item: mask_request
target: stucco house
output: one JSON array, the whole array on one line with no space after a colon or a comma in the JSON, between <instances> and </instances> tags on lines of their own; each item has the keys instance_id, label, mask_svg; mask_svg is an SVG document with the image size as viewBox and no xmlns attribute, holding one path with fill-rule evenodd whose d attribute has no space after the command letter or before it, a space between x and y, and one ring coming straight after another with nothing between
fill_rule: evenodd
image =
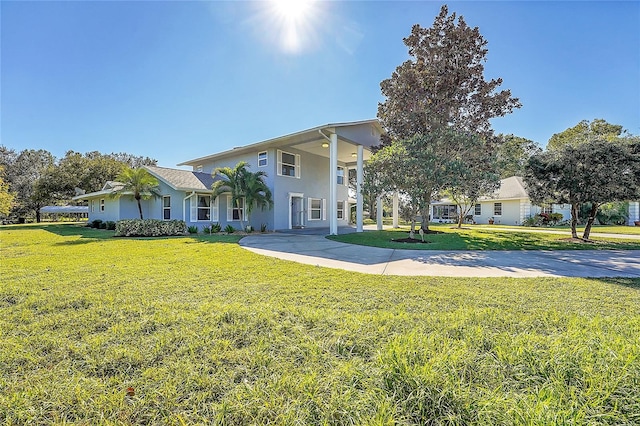
<instances>
[{"instance_id":1,"label":"stucco house","mask_svg":"<svg viewBox=\"0 0 640 426\"><path fill-rule=\"evenodd\" d=\"M537 206L531 202L521 177L514 176L501 180L499 188L490 196L481 197L469 213L477 224L488 224L491 218L495 224L516 225L522 225L526 219L540 213L561 213L564 221L570 219L571 213L571 207L567 204L552 204L544 206ZM436 222L454 222L458 208L451 200L444 198L431 204L431 221Z\"/></svg>"},{"instance_id":2,"label":"stucco house","mask_svg":"<svg viewBox=\"0 0 640 426\"><path fill-rule=\"evenodd\" d=\"M329 124L182 162L177 166L190 166L192 170L184 170L147 166L147 170L159 180L161 197L142 201L144 218L185 220L188 226L202 227L213 222L225 227L228 223L239 230L241 217L247 218L244 206L236 208L231 204L230 196L212 197L213 170L218 167L233 167L240 161L248 162L250 171L266 171L266 182L273 194L274 207L270 210L253 209L249 224L258 230L263 223L270 229L290 229L300 227L328 227L331 234L337 234L338 226L346 226L349 222L350 203L356 205L356 229L362 232L363 206L361 194L354 199L349 199L348 182L349 169L356 169L357 183L361 187L363 179L363 164L371 155L370 147L379 144L383 130L376 119L352 122ZM77 201L87 200L89 208L89 220L113 221L139 217L136 203L132 196L125 195L115 198L109 196L119 183L107 182L101 191L80 195L73 199Z\"/></svg>"},{"instance_id":3,"label":"stucco house","mask_svg":"<svg viewBox=\"0 0 640 426\"><path fill-rule=\"evenodd\" d=\"M495 224L512 225L522 225L525 220L538 214L545 213L562 213L562 220L571 220L571 206L567 204L550 204L542 206L534 205L529 198L526 188L521 177L513 176L508 178L501 180L499 189L489 196L481 197L469 213L477 224L488 224L491 218ZM447 223L455 221L457 207L451 200L444 198L431 204L431 221L436 222ZM640 202L629 202L628 219L628 225L634 225L634 222L640 220Z\"/></svg>"}]
</instances>

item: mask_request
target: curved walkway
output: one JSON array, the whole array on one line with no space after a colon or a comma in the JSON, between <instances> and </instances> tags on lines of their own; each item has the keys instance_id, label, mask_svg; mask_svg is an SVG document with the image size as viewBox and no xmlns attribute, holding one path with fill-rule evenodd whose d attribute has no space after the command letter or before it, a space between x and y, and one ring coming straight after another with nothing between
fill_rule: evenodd
<instances>
[{"instance_id":1,"label":"curved walkway","mask_svg":"<svg viewBox=\"0 0 640 426\"><path fill-rule=\"evenodd\" d=\"M640 278L640 250L624 251L578 250L548 251L445 251L389 249L354 245L329 240L321 235L298 235L275 233L245 236L239 243L243 248L259 254L307 264L380 275L482 277L619 277Z\"/></svg>"}]
</instances>

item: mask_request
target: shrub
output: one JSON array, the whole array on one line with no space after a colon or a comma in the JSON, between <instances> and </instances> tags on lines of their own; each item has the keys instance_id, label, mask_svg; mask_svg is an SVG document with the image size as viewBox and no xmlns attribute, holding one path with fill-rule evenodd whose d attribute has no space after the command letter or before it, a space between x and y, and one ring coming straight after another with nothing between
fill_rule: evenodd
<instances>
[{"instance_id":1,"label":"shrub","mask_svg":"<svg viewBox=\"0 0 640 426\"><path fill-rule=\"evenodd\" d=\"M165 221L154 219L148 219L144 220L138 219L133 219L129 220L121 220L116 223L115 236L123 236L127 237L132 236L159 236L184 235L187 230L185 222L181 220L175 220Z\"/></svg>"},{"instance_id":2,"label":"shrub","mask_svg":"<svg viewBox=\"0 0 640 426\"><path fill-rule=\"evenodd\" d=\"M187 228L189 234L197 234L198 232L198 227L192 225Z\"/></svg>"},{"instance_id":3,"label":"shrub","mask_svg":"<svg viewBox=\"0 0 640 426\"><path fill-rule=\"evenodd\" d=\"M211 230L210 226L204 225L206 226L203 226L202 230L203 234L211 234Z\"/></svg>"},{"instance_id":4,"label":"shrub","mask_svg":"<svg viewBox=\"0 0 640 426\"><path fill-rule=\"evenodd\" d=\"M115 230L116 228L116 222L112 221L107 221L106 224L106 229L109 230Z\"/></svg>"},{"instance_id":5,"label":"shrub","mask_svg":"<svg viewBox=\"0 0 640 426\"><path fill-rule=\"evenodd\" d=\"M264 233L267 232L267 225L266 223L262 223L260 227L260 232Z\"/></svg>"},{"instance_id":6,"label":"shrub","mask_svg":"<svg viewBox=\"0 0 640 426\"><path fill-rule=\"evenodd\" d=\"M211 233L217 233L221 231L221 225L218 223L212 223L211 226Z\"/></svg>"},{"instance_id":7,"label":"shrub","mask_svg":"<svg viewBox=\"0 0 640 426\"><path fill-rule=\"evenodd\" d=\"M99 225L99 229L107 229L107 223L105 222L101 222Z\"/></svg>"},{"instance_id":8,"label":"shrub","mask_svg":"<svg viewBox=\"0 0 640 426\"><path fill-rule=\"evenodd\" d=\"M99 219L95 219L97 220L93 220L91 223L92 228L100 229L100 225L103 221Z\"/></svg>"},{"instance_id":9,"label":"shrub","mask_svg":"<svg viewBox=\"0 0 640 426\"><path fill-rule=\"evenodd\" d=\"M233 233L235 232L235 228L232 225L228 224L224 229L225 232L229 234Z\"/></svg>"},{"instance_id":10,"label":"shrub","mask_svg":"<svg viewBox=\"0 0 640 426\"><path fill-rule=\"evenodd\" d=\"M560 221L563 219L563 214L559 213L552 213L550 214L549 215L549 221L554 225L555 225Z\"/></svg>"},{"instance_id":11,"label":"shrub","mask_svg":"<svg viewBox=\"0 0 640 426\"><path fill-rule=\"evenodd\" d=\"M248 234L249 233L253 232L253 227L251 225L247 225L245 228L245 230Z\"/></svg>"}]
</instances>

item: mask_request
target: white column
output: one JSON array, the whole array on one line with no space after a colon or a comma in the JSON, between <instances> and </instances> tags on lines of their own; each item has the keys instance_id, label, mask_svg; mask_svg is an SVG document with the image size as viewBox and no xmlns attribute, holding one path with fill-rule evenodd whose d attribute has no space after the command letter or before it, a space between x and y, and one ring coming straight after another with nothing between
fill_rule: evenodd
<instances>
[{"instance_id":1,"label":"white column","mask_svg":"<svg viewBox=\"0 0 640 426\"><path fill-rule=\"evenodd\" d=\"M378 195L377 198L377 230L383 230L383 209L382 196Z\"/></svg>"},{"instance_id":2,"label":"white column","mask_svg":"<svg viewBox=\"0 0 640 426\"><path fill-rule=\"evenodd\" d=\"M631 202L630 200L629 204L628 225L633 226L634 226L635 222L640 220L640 202Z\"/></svg>"},{"instance_id":3,"label":"white column","mask_svg":"<svg viewBox=\"0 0 640 426\"><path fill-rule=\"evenodd\" d=\"M333 133L330 136L330 185L329 210L328 208L329 216L330 235L338 235L337 224L337 151L338 153L337 146L338 142L337 138L337 134Z\"/></svg>"},{"instance_id":4,"label":"white column","mask_svg":"<svg viewBox=\"0 0 640 426\"><path fill-rule=\"evenodd\" d=\"M356 190L356 232L363 232L363 193L362 195L363 187L363 146L358 144L357 149L357 168L356 172L357 176L356 183L357 181Z\"/></svg>"},{"instance_id":5,"label":"white column","mask_svg":"<svg viewBox=\"0 0 640 426\"><path fill-rule=\"evenodd\" d=\"M399 195L397 191L393 193L393 228L399 228Z\"/></svg>"}]
</instances>

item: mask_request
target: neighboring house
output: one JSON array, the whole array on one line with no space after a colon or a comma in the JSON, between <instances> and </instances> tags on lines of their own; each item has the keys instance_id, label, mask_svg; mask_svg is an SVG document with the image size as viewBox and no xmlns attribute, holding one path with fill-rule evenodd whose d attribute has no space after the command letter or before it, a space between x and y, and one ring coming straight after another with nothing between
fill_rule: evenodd
<instances>
[{"instance_id":1,"label":"neighboring house","mask_svg":"<svg viewBox=\"0 0 640 426\"><path fill-rule=\"evenodd\" d=\"M475 222L481 224L487 224L491 218L495 224L520 225L527 219L541 213L561 213L564 220L569 220L571 215L571 206L567 204L554 204L543 206L537 206L532 204L524 185L521 177L515 176L501 180L499 189L489 197L481 197L469 213ZM443 199L433 203L431 221L445 223L454 222L457 215L457 206L448 199Z\"/></svg>"},{"instance_id":2,"label":"neighboring house","mask_svg":"<svg viewBox=\"0 0 640 426\"><path fill-rule=\"evenodd\" d=\"M337 233L337 227L349 225L351 202L356 204L356 228L362 231L362 196L350 200L348 188L349 169L355 169L358 183L362 185L362 165L371 155L370 147L378 145L383 131L376 119L356 122L329 124L280 137L183 162L177 166L190 166L192 171L149 166L144 166L160 183L162 197L142 200L143 218L186 220L186 224L202 227L213 222L225 227L228 223L238 229L240 216L247 218L245 206L238 208L232 205L230 196L223 195L213 200L211 195L212 171L219 167L233 167L240 161L248 162L250 172L263 171L267 174L265 180L273 195L274 209L264 211L256 207L252 211L250 224L257 230L263 223L270 229L290 229L300 227L328 227L332 234ZM89 208L89 221L99 219L112 221L139 217L137 205L131 194L114 198L109 195L122 184L108 181L101 191L76 196L74 200L87 200Z\"/></svg>"}]
</instances>

